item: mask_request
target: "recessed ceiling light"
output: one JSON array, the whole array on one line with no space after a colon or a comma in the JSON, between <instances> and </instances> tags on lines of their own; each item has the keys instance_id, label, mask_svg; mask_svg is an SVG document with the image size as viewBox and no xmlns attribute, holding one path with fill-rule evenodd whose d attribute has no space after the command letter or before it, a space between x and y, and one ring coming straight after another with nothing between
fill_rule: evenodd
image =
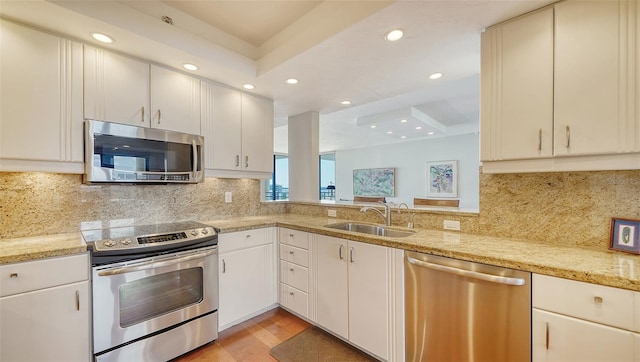
<instances>
[{"instance_id":1,"label":"recessed ceiling light","mask_svg":"<svg viewBox=\"0 0 640 362\"><path fill-rule=\"evenodd\" d=\"M350 105L353 103L349 100L344 100L340 102L342 105Z\"/></svg>"},{"instance_id":2,"label":"recessed ceiling light","mask_svg":"<svg viewBox=\"0 0 640 362\"><path fill-rule=\"evenodd\" d=\"M428 132L428 135L432 135L435 133L433 132Z\"/></svg>"},{"instance_id":3,"label":"recessed ceiling light","mask_svg":"<svg viewBox=\"0 0 640 362\"><path fill-rule=\"evenodd\" d=\"M421 130L423 128L421 126L417 126L415 129L417 130Z\"/></svg>"},{"instance_id":4,"label":"recessed ceiling light","mask_svg":"<svg viewBox=\"0 0 640 362\"><path fill-rule=\"evenodd\" d=\"M388 134L392 134L394 132L390 131L385 132Z\"/></svg>"},{"instance_id":5,"label":"recessed ceiling light","mask_svg":"<svg viewBox=\"0 0 640 362\"><path fill-rule=\"evenodd\" d=\"M402 136L399 138L404 139L406 138L406 136Z\"/></svg>"},{"instance_id":6,"label":"recessed ceiling light","mask_svg":"<svg viewBox=\"0 0 640 362\"><path fill-rule=\"evenodd\" d=\"M405 119L400 120L401 123L407 123L407 120Z\"/></svg>"},{"instance_id":7,"label":"recessed ceiling light","mask_svg":"<svg viewBox=\"0 0 640 362\"><path fill-rule=\"evenodd\" d=\"M188 70L193 71L200 69L194 64L189 63L185 63L184 65L183 63L183 67Z\"/></svg>"},{"instance_id":8,"label":"recessed ceiling light","mask_svg":"<svg viewBox=\"0 0 640 362\"><path fill-rule=\"evenodd\" d=\"M108 35L101 33L92 33L92 37L97 40L103 43L111 43L115 42L115 39Z\"/></svg>"},{"instance_id":9,"label":"recessed ceiling light","mask_svg":"<svg viewBox=\"0 0 640 362\"><path fill-rule=\"evenodd\" d=\"M374 128L378 127L375 125L371 125L370 128L374 129Z\"/></svg>"},{"instance_id":10,"label":"recessed ceiling light","mask_svg":"<svg viewBox=\"0 0 640 362\"><path fill-rule=\"evenodd\" d=\"M403 36L403 31L400 29L392 29L385 34L385 40L393 42L398 40L402 38Z\"/></svg>"},{"instance_id":11,"label":"recessed ceiling light","mask_svg":"<svg viewBox=\"0 0 640 362\"><path fill-rule=\"evenodd\" d=\"M429 78L430 79L434 80L435 79L441 78L444 75L441 73L434 73L430 75Z\"/></svg>"},{"instance_id":12,"label":"recessed ceiling light","mask_svg":"<svg viewBox=\"0 0 640 362\"><path fill-rule=\"evenodd\" d=\"M286 80L286 83L289 84L294 85L292 84L297 84L298 82L298 80L294 78L290 78Z\"/></svg>"},{"instance_id":13,"label":"recessed ceiling light","mask_svg":"<svg viewBox=\"0 0 640 362\"><path fill-rule=\"evenodd\" d=\"M244 83L243 88L250 90L254 89L255 87L254 85L250 84L245 84Z\"/></svg>"}]
</instances>

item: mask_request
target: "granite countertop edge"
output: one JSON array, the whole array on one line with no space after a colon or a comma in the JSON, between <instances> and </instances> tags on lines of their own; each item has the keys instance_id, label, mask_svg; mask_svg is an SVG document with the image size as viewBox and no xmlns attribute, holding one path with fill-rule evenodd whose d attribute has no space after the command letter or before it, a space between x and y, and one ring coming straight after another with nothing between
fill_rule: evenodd
<instances>
[{"instance_id":1,"label":"granite countertop edge","mask_svg":"<svg viewBox=\"0 0 640 362\"><path fill-rule=\"evenodd\" d=\"M382 237L326 228L328 224L352 220L291 214L283 214L200 221L218 229L221 234L266 227L277 226L356 241L487 264L580 281L621 288L640 292L640 256L607 250L507 238L477 235L428 229L415 229L416 234L405 238ZM0 239L0 265L52 257L77 254L88 251L80 233L71 233L8 239Z\"/></svg>"}]
</instances>

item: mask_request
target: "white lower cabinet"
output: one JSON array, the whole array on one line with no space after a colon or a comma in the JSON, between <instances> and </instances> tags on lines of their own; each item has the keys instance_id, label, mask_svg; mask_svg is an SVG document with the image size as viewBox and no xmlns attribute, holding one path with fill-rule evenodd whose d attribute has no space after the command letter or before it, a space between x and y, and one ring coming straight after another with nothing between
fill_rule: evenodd
<instances>
[{"instance_id":1,"label":"white lower cabinet","mask_svg":"<svg viewBox=\"0 0 640 362\"><path fill-rule=\"evenodd\" d=\"M309 255L309 233L283 228L279 228L279 246L280 268L279 272L280 288L280 296L279 301L282 306L291 311L305 318L309 319L310 302L309 294L310 290Z\"/></svg>"},{"instance_id":2,"label":"white lower cabinet","mask_svg":"<svg viewBox=\"0 0 640 362\"><path fill-rule=\"evenodd\" d=\"M90 304L89 264L87 255L83 254L0 266L0 361L87 361L91 359Z\"/></svg>"},{"instance_id":3,"label":"white lower cabinet","mask_svg":"<svg viewBox=\"0 0 640 362\"><path fill-rule=\"evenodd\" d=\"M532 307L532 361L560 361L564 362L603 361L629 362L640 360L640 333L633 321L640 317L639 305L635 305L639 299L640 293L616 288L533 274Z\"/></svg>"},{"instance_id":4,"label":"white lower cabinet","mask_svg":"<svg viewBox=\"0 0 640 362\"><path fill-rule=\"evenodd\" d=\"M402 251L381 246L320 235L314 235L313 245L314 271L316 290L316 323L335 334L340 336L362 349L384 360L403 360L403 322L402 298L398 299L403 293L403 285L402 271L396 268L402 266Z\"/></svg>"},{"instance_id":5,"label":"white lower cabinet","mask_svg":"<svg viewBox=\"0 0 640 362\"><path fill-rule=\"evenodd\" d=\"M275 255L274 250L275 228L264 228L223 234L219 234L219 330L225 329L256 315L272 306L277 302L276 287Z\"/></svg>"}]
</instances>

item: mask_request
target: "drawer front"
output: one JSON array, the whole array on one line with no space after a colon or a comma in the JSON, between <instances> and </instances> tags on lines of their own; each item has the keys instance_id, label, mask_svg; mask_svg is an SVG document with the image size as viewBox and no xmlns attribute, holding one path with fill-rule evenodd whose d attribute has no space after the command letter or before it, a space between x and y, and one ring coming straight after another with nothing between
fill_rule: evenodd
<instances>
[{"instance_id":1,"label":"drawer front","mask_svg":"<svg viewBox=\"0 0 640 362\"><path fill-rule=\"evenodd\" d=\"M294 312L308 319L308 294L306 293L291 287L283 283L280 283L280 304Z\"/></svg>"},{"instance_id":2,"label":"drawer front","mask_svg":"<svg viewBox=\"0 0 640 362\"><path fill-rule=\"evenodd\" d=\"M50 258L12 264L8 264L0 266L0 296L5 296L37 290L71 283L88 280L90 265L88 253L78 255Z\"/></svg>"},{"instance_id":3,"label":"drawer front","mask_svg":"<svg viewBox=\"0 0 640 362\"><path fill-rule=\"evenodd\" d=\"M633 291L553 277L534 274L532 282L532 307L558 313L599 323L629 330L633 330L634 326L634 312L634 300L635 296Z\"/></svg>"},{"instance_id":4,"label":"drawer front","mask_svg":"<svg viewBox=\"0 0 640 362\"><path fill-rule=\"evenodd\" d=\"M284 228L280 228L279 237L279 241L285 244L308 250L309 246L309 234L306 232Z\"/></svg>"},{"instance_id":5,"label":"drawer front","mask_svg":"<svg viewBox=\"0 0 640 362\"><path fill-rule=\"evenodd\" d=\"M280 263L280 282L288 285L305 292L308 292L308 286L309 282L308 277L308 268L304 267L291 263L281 260Z\"/></svg>"},{"instance_id":6,"label":"drawer front","mask_svg":"<svg viewBox=\"0 0 640 362\"><path fill-rule=\"evenodd\" d=\"M308 254L308 250L303 249L283 244L280 244L280 259L305 267L308 267L309 261Z\"/></svg>"},{"instance_id":7,"label":"drawer front","mask_svg":"<svg viewBox=\"0 0 640 362\"><path fill-rule=\"evenodd\" d=\"M260 229L254 229L236 232L219 234L218 249L219 253L223 253L236 250L243 249L260 245L268 244L270 241L266 233L267 229L264 228Z\"/></svg>"}]
</instances>

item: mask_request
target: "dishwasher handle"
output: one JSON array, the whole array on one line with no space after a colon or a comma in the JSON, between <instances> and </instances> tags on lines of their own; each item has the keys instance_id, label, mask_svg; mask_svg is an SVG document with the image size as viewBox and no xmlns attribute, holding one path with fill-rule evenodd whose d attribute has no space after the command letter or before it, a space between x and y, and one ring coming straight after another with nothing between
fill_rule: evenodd
<instances>
[{"instance_id":1,"label":"dishwasher handle","mask_svg":"<svg viewBox=\"0 0 640 362\"><path fill-rule=\"evenodd\" d=\"M525 280L522 278L518 278L506 277L483 273L461 269L433 263L427 262L410 257L407 257L408 262L415 265L435 270L449 273L457 275L486 281L495 283L511 285L517 286L521 286L525 284Z\"/></svg>"}]
</instances>

